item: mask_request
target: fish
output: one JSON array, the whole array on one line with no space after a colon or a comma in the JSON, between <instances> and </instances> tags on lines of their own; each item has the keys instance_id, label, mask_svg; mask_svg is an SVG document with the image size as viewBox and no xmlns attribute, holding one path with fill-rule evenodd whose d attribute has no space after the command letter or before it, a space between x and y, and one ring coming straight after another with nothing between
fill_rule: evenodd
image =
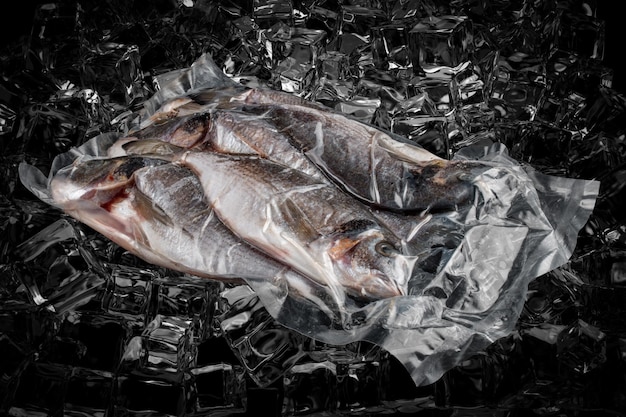
<instances>
[{"instance_id":1,"label":"fish","mask_svg":"<svg viewBox=\"0 0 626 417\"><path fill-rule=\"evenodd\" d=\"M339 186L360 200L376 207L397 211L450 210L471 202L475 192L475 186L471 181L472 171L478 168L476 164L444 160L421 148L396 139L380 129L365 124L335 112L328 111L324 112L312 107L281 103L277 104L253 103L244 110L262 115L273 123L279 131L287 135L293 144L312 162Z\"/></svg>"},{"instance_id":2,"label":"fish","mask_svg":"<svg viewBox=\"0 0 626 417\"><path fill-rule=\"evenodd\" d=\"M235 283L249 282L261 291L274 287L262 286L262 282L278 283L282 280L287 283L289 294L309 303L314 303L330 317L334 317L339 308L328 308L332 305L323 288L303 275L259 251L238 238L219 220L205 200L201 184L191 170L161 159L131 156L120 156L115 158L80 161L56 174L50 183L54 201L69 214L107 237L132 253L152 264L204 278Z\"/></svg>"},{"instance_id":3,"label":"fish","mask_svg":"<svg viewBox=\"0 0 626 417\"><path fill-rule=\"evenodd\" d=\"M186 150L174 161L193 170L201 182L206 198L222 222L240 238L269 255L330 289L337 303L343 304L345 294L362 299L375 300L404 295L416 258L402 253L401 244L393 233L380 224L365 207L332 185L318 181L302 172L257 156L233 155Z\"/></svg>"}]
</instances>

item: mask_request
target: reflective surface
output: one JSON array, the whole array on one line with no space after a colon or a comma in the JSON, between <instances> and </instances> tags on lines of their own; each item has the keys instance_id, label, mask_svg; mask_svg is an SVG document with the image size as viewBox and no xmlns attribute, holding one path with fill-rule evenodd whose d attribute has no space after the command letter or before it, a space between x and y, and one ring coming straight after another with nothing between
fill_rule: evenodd
<instances>
[{"instance_id":1,"label":"reflective surface","mask_svg":"<svg viewBox=\"0 0 626 417\"><path fill-rule=\"evenodd\" d=\"M268 410L287 415L313 415L324 411L340 415L433 413L458 414L465 407L490 407L490 414L507 415L520 408L535 414L597 410L616 413L626 408L624 301L624 148L624 98L611 88L611 70L602 64L604 23L596 16L594 2L491 1L417 2L247 2L182 1L146 7L129 2L59 2L37 7L31 36L3 50L3 78L0 82L0 272L0 411L14 415L236 415L248 410ZM487 139L505 142L514 157L548 174L602 180L600 199L569 264L532 282L516 332L451 370L435 384L416 389L402 367L384 351L365 342L339 347L310 342L272 321L250 294L227 298L237 287L193 278L147 264L82 225L39 202L20 185L16 168L23 160L47 172L54 156L103 132L125 130L131 111L154 93L159 74L188 66L205 50L214 51L217 63L229 74L250 84L267 85L317 100L382 127L402 129L402 133L448 158L464 145ZM413 30L421 22L447 15L468 16L473 37L466 22L440 30ZM409 40L423 39L424 54ZM234 319L238 326L224 326L224 318ZM415 99L408 108L396 104Z\"/></svg>"}]
</instances>

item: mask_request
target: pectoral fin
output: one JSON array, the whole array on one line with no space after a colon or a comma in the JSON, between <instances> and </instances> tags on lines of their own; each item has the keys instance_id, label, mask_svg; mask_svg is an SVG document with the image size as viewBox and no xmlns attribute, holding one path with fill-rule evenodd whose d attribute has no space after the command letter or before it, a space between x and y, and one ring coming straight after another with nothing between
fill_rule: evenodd
<instances>
[{"instance_id":1,"label":"pectoral fin","mask_svg":"<svg viewBox=\"0 0 626 417\"><path fill-rule=\"evenodd\" d=\"M122 145L122 149L129 155L137 155L152 156L161 159L172 160L173 156L182 151L184 149L171 143L169 143L154 139L146 139L142 140L138 140L125 143Z\"/></svg>"},{"instance_id":2,"label":"pectoral fin","mask_svg":"<svg viewBox=\"0 0 626 417\"><path fill-rule=\"evenodd\" d=\"M312 242L316 240L321 236L317 229L311 224L306 215L291 198L286 198L277 204L277 208L283 220L287 225L291 231L295 234L299 241L304 242Z\"/></svg>"}]
</instances>

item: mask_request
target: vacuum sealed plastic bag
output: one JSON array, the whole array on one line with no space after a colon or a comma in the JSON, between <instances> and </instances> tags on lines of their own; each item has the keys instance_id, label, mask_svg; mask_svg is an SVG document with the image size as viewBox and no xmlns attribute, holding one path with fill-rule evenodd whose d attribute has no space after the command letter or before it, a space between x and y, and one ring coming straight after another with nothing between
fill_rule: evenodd
<instances>
[{"instance_id":1,"label":"vacuum sealed plastic bag","mask_svg":"<svg viewBox=\"0 0 626 417\"><path fill-rule=\"evenodd\" d=\"M599 186L598 182L546 176L516 163L499 143L461 149L452 161L441 159L403 138L298 97L270 90L246 88L233 82L205 55L149 99L126 135L101 135L55 160L48 177L27 164L20 165L21 182L41 199L59 208L149 262L201 277L247 283L257 294L266 309L280 323L300 333L330 344L341 345L365 339L386 349L404 364L417 385L432 383L453 366L513 330L531 280L567 262L572 253L578 233L593 209Z\"/></svg>"}]
</instances>

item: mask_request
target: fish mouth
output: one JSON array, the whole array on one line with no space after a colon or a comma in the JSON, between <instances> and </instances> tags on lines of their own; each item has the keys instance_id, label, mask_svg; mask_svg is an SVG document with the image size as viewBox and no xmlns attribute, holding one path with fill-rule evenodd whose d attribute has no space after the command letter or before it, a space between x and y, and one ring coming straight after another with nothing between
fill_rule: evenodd
<instances>
[{"instance_id":1,"label":"fish mouth","mask_svg":"<svg viewBox=\"0 0 626 417\"><path fill-rule=\"evenodd\" d=\"M337 239L328 251L330 258L348 275L344 277L343 286L348 293L359 298L370 300L375 300L407 295L402 282L398 282L397 278L404 280L407 276L407 268L411 262L406 263L405 256L398 251L391 253L389 248L381 249L381 246L392 245L382 239L376 246L374 256L386 257L391 260L393 265L391 269L392 275L377 268L375 264L366 263L360 267L354 268L354 262L358 263L361 258L356 252L359 245L363 244L367 245L366 241L371 238L379 237L376 231L365 231L353 237L344 237Z\"/></svg>"},{"instance_id":2,"label":"fish mouth","mask_svg":"<svg viewBox=\"0 0 626 417\"><path fill-rule=\"evenodd\" d=\"M351 286L352 293L359 296L359 297L370 301L384 299L406 295L406 291L393 279L383 273L376 271L362 276L361 280L362 284L357 286Z\"/></svg>"}]
</instances>

